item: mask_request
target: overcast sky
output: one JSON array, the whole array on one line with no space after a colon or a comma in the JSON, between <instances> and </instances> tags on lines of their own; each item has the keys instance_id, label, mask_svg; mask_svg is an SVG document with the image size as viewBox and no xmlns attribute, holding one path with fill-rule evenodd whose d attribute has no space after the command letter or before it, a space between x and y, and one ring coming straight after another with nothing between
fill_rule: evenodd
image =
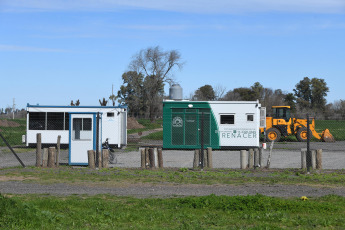
<instances>
[{"instance_id":1,"label":"overcast sky","mask_svg":"<svg viewBox=\"0 0 345 230\"><path fill-rule=\"evenodd\" d=\"M345 62L345 0L212 0L176 0L172 1L154 0L44 0L0 0L0 108L11 106L14 97L18 108L25 108L26 104L57 105L68 105L70 101L79 99L82 105L98 105L98 99L109 97L113 85L116 93L122 83L121 76L127 69L132 56L142 49L158 45L164 50L177 49L181 54L185 65L181 71L174 71L174 78L183 88L185 98L205 84L226 87L227 91L237 87L251 87L257 80L265 87L291 92L297 83L305 77L324 78L330 89L327 99L329 103L345 98L344 84Z\"/></svg>"}]
</instances>

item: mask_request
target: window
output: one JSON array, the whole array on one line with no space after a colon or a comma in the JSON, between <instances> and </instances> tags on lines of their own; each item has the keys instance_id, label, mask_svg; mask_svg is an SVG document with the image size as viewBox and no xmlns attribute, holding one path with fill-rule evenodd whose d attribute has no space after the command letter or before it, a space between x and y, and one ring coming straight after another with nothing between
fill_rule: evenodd
<instances>
[{"instance_id":1,"label":"window","mask_svg":"<svg viewBox=\"0 0 345 230\"><path fill-rule=\"evenodd\" d=\"M247 121L254 121L254 115L252 114L247 114Z\"/></svg>"},{"instance_id":2,"label":"window","mask_svg":"<svg viewBox=\"0 0 345 230\"><path fill-rule=\"evenodd\" d=\"M107 115L107 117L114 117L114 112L108 112Z\"/></svg>"},{"instance_id":3,"label":"window","mask_svg":"<svg viewBox=\"0 0 345 230\"><path fill-rule=\"evenodd\" d=\"M234 115L220 115L220 120L221 124L234 124L235 122Z\"/></svg>"},{"instance_id":4,"label":"window","mask_svg":"<svg viewBox=\"0 0 345 230\"><path fill-rule=\"evenodd\" d=\"M30 112L29 115L29 130L45 130L46 120L46 113L44 112Z\"/></svg>"},{"instance_id":5,"label":"window","mask_svg":"<svg viewBox=\"0 0 345 230\"><path fill-rule=\"evenodd\" d=\"M64 113L62 112L48 112L47 115L47 130L64 130Z\"/></svg>"},{"instance_id":6,"label":"window","mask_svg":"<svg viewBox=\"0 0 345 230\"><path fill-rule=\"evenodd\" d=\"M92 139L92 119L90 118L73 118L73 132L72 134L73 140L88 140Z\"/></svg>"}]
</instances>

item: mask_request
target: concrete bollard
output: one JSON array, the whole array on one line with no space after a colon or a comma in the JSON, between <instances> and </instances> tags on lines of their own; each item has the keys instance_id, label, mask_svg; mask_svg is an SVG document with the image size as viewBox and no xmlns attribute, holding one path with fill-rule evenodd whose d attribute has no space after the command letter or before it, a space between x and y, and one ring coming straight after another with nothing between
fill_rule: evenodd
<instances>
[{"instance_id":1,"label":"concrete bollard","mask_svg":"<svg viewBox=\"0 0 345 230\"><path fill-rule=\"evenodd\" d=\"M246 150L241 150L240 153L240 167L241 169L245 169L247 168L248 160L248 154Z\"/></svg>"}]
</instances>

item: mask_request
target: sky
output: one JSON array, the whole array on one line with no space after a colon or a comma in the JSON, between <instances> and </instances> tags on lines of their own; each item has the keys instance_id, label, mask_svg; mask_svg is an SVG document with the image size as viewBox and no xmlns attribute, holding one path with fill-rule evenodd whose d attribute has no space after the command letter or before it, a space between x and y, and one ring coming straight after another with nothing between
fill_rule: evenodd
<instances>
[{"instance_id":1,"label":"sky","mask_svg":"<svg viewBox=\"0 0 345 230\"><path fill-rule=\"evenodd\" d=\"M207 84L224 88L228 91L240 87L249 87L259 81L264 87L292 92L298 82L305 77L325 79L330 90L326 98L328 103L345 98L345 0L339 0L168 0L23 0L0 0L0 108L12 107L14 99L17 109L25 108L27 104L54 105L69 105L71 101L80 100L80 105L99 105L98 100L111 95L113 86L116 95L122 82L122 74L127 71L131 58L141 50L150 47L160 46L164 51L175 50L180 51L184 67L180 70L176 69L172 73L175 80L183 89L183 95L186 99L198 88ZM164 92L169 92L167 85Z\"/></svg>"}]
</instances>

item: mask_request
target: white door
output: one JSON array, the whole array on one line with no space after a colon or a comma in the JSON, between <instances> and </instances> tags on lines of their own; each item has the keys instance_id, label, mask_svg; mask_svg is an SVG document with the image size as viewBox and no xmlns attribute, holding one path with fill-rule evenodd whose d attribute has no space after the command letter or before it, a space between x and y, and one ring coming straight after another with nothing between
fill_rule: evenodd
<instances>
[{"instance_id":1,"label":"white door","mask_svg":"<svg viewBox=\"0 0 345 230\"><path fill-rule=\"evenodd\" d=\"M94 123L95 119L95 114L70 114L70 128L69 132L70 136L69 149L69 165L88 165L88 157L87 150L95 150L95 143L96 135L95 137L96 132Z\"/></svg>"}]
</instances>

